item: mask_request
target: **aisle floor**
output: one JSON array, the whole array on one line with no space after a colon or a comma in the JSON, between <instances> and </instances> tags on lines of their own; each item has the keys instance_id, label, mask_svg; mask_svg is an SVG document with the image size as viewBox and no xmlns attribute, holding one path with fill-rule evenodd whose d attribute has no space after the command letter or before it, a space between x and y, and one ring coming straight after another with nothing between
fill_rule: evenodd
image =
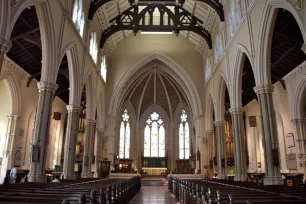
<instances>
[{"instance_id":1,"label":"aisle floor","mask_svg":"<svg viewBox=\"0 0 306 204\"><path fill-rule=\"evenodd\" d=\"M140 192L136 195L131 203L132 204L179 204L179 203L173 195L168 191L167 186L142 186Z\"/></svg>"}]
</instances>

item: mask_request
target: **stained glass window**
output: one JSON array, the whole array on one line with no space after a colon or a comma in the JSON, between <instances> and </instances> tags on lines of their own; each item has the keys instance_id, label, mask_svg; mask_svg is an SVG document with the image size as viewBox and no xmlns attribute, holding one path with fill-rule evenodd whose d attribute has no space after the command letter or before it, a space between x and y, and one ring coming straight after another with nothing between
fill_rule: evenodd
<instances>
[{"instance_id":1,"label":"stained glass window","mask_svg":"<svg viewBox=\"0 0 306 204\"><path fill-rule=\"evenodd\" d=\"M119 151L119 158L123 159L124 158L128 159L130 156L130 123L129 116L127 110L125 110L122 116L122 119L120 127L120 134Z\"/></svg>"},{"instance_id":2,"label":"stained glass window","mask_svg":"<svg viewBox=\"0 0 306 204\"><path fill-rule=\"evenodd\" d=\"M97 61L98 48L97 41L97 36L96 32L92 32L90 38L90 53L94 62L96 63Z\"/></svg>"},{"instance_id":3,"label":"stained glass window","mask_svg":"<svg viewBox=\"0 0 306 204\"><path fill-rule=\"evenodd\" d=\"M84 16L83 5L82 0L75 0L74 5L72 16L72 19L75 24L76 27L82 37L83 37L84 29Z\"/></svg>"},{"instance_id":4,"label":"stained glass window","mask_svg":"<svg viewBox=\"0 0 306 204\"><path fill-rule=\"evenodd\" d=\"M104 81L106 82L107 67L106 62L106 56L103 56L101 62L101 75Z\"/></svg>"},{"instance_id":5,"label":"stained glass window","mask_svg":"<svg viewBox=\"0 0 306 204\"><path fill-rule=\"evenodd\" d=\"M187 119L187 115L185 110L182 110L181 117L180 116L181 122L179 128L179 158L182 159L189 159L190 153L190 139L189 132L190 134L189 125Z\"/></svg>"},{"instance_id":6,"label":"stained glass window","mask_svg":"<svg viewBox=\"0 0 306 204\"><path fill-rule=\"evenodd\" d=\"M159 115L155 112L153 112L148 119L146 123L146 126L144 132L144 157L165 157L165 130L163 121Z\"/></svg>"}]
</instances>

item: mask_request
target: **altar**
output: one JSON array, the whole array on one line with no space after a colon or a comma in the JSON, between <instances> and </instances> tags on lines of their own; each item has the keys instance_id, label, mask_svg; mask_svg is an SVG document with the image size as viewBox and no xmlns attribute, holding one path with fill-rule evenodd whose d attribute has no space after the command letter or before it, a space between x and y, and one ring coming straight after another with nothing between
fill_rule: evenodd
<instances>
[{"instance_id":1,"label":"altar","mask_svg":"<svg viewBox=\"0 0 306 204\"><path fill-rule=\"evenodd\" d=\"M162 173L166 173L167 169L168 168L148 168L144 167L142 168L143 172L147 173L147 175L162 175Z\"/></svg>"}]
</instances>

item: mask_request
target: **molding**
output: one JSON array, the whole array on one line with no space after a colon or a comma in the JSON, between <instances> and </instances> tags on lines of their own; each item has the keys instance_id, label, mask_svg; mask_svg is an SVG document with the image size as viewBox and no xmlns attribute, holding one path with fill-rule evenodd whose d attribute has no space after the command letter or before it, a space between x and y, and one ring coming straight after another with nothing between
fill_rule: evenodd
<instances>
[{"instance_id":1,"label":"molding","mask_svg":"<svg viewBox=\"0 0 306 204\"><path fill-rule=\"evenodd\" d=\"M239 107L233 107L235 108L230 108L228 109L231 114L231 115L235 115L238 114L242 115L244 111L243 108Z\"/></svg>"},{"instance_id":2,"label":"molding","mask_svg":"<svg viewBox=\"0 0 306 204\"><path fill-rule=\"evenodd\" d=\"M303 44L301 48L301 49L304 53L305 55L306 53L306 44Z\"/></svg>"},{"instance_id":3,"label":"molding","mask_svg":"<svg viewBox=\"0 0 306 204\"><path fill-rule=\"evenodd\" d=\"M6 53L11 49L12 45L13 44L9 41L2 38L0 38L0 51Z\"/></svg>"},{"instance_id":4,"label":"molding","mask_svg":"<svg viewBox=\"0 0 306 204\"><path fill-rule=\"evenodd\" d=\"M256 86L254 88L255 93L258 94L268 94L273 93L274 86L270 84L266 85L262 85Z\"/></svg>"},{"instance_id":5,"label":"molding","mask_svg":"<svg viewBox=\"0 0 306 204\"><path fill-rule=\"evenodd\" d=\"M32 76L28 73L16 63L11 59L9 57L5 56L4 61L4 63L8 65L9 67L14 69L14 71L15 71L21 75L22 77L27 78L31 77Z\"/></svg>"},{"instance_id":6,"label":"molding","mask_svg":"<svg viewBox=\"0 0 306 204\"><path fill-rule=\"evenodd\" d=\"M85 125L95 125L96 124L96 120L89 119L85 119Z\"/></svg>"},{"instance_id":7,"label":"molding","mask_svg":"<svg viewBox=\"0 0 306 204\"><path fill-rule=\"evenodd\" d=\"M66 106L68 113L73 113L71 112L79 113L81 111L82 107L75 106L71 104Z\"/></svg>"},{"instance_id":8,"label":"molding","mask_svg":"<svg viewBox=\"0 0 306 204\"><path fill-rule=\"evenodd\" d=\"M53 83L47 82L39 82L38 81L37 86L39 90L39 92L44 91L49 91L55 93L56 89L57 91L58 85Z\"/></svg>"},{"instance_id":9,"label":"molding","mask_svg":"<svg viewBox=\"0 0 306 204\"><path fill-rule=\"evenodd\" d=\"M214 121L214 125L217 127L224 126L225 125L225 121Z\"/></svg>"},{"instance_id":10,"label":"molding","mask_svg":"<svg viewBox=\"0 0 306 204\"><path fill-rule=\"evenodd\" d=\"M290 72L285 76L283 78L286 82L287 80L289 81L294 78L301 74L302 72L306 71L306 61L303 62L303 63L298 66ZM303 46L306 45L305 43ZM305 48L306 50L306 47Z\"/></svg>"},{"instance_id":11,"label":"molding","mask_svg":"<svg viewBox=\"0 0 306 204\"><path fill-rule=\"evenodd\" d=\"M306 118L295 118L291 119L291 122L294 123L306 123Z\"/></svg>"}]
</instances>

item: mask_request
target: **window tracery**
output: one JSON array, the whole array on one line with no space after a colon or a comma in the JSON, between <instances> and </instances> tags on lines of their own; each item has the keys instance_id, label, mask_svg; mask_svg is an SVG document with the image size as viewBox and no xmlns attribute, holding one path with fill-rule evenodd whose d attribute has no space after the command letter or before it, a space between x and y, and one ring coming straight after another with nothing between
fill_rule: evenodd
<instances>
[{"instance_id":1,"label":"window tracery","mask_svg":"<svg viewBox=\"0 0 306 204\"><path fill-rule=\"evenodd\" d=\"M189 125L187 119L187 115L185 110L182 110L181 117L180 115L181 122L179 128L179 159L189 159L190 153L190 142Z\"/></svg>"},{"instance_id":2,"label":"window tracery","mask_svg":"<svg viewBox=\"0 0 306 204\"><path fill-rule=\"evenodd\" d=\"M164 123L160 116L155 112L153 112L149 117L147 121L146 120L146 124L144 132L144 157L165 157L165 132Z\"/></svg>"},{"instance_id":3,"label":"window tracery","mask_svg":"<svg viewBox=\"0 0 306 204\"><path fill-rule=\"evenodd\" d=\"M120 134L119 151L119 158L122 159L129 159L130 155L130 131L131 133L130 126L130 118L128 114L128 111L125 109L123 114L122 117L120 128Z\"/></svg>"}]
</instances>

